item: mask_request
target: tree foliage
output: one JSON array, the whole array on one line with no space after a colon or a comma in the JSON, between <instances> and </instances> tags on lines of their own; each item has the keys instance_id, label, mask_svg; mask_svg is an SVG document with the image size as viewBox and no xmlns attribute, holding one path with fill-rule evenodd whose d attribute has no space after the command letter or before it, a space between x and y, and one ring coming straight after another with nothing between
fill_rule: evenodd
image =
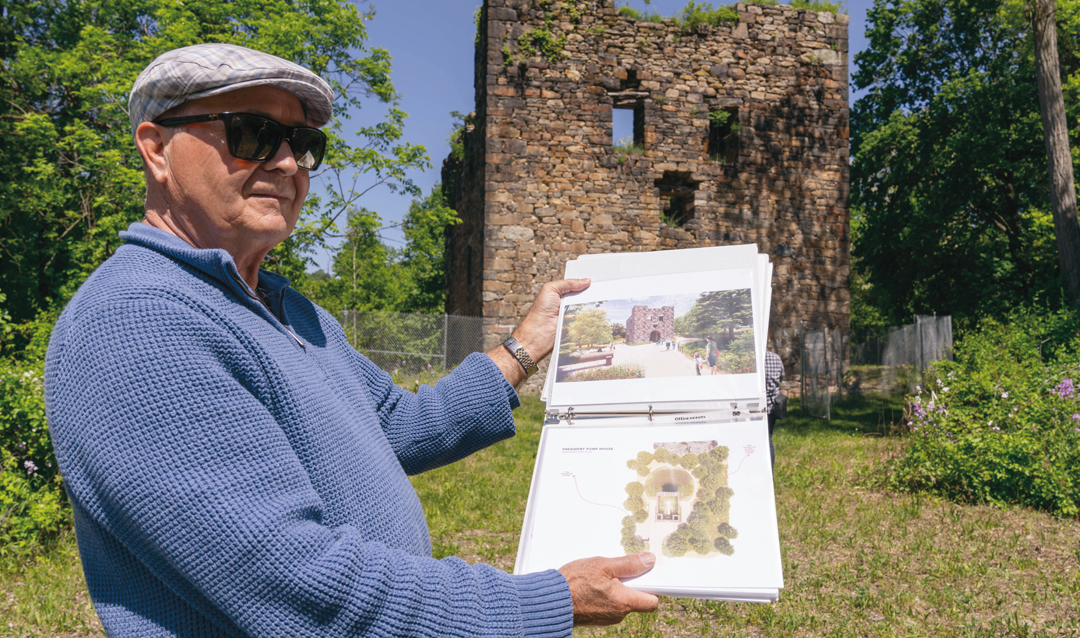
<instances>
[{"instance_id":1,"label":"tree foliage","mask_svg":"<svg viewBox=\"0 0 1080 638\"><path fill-rule=\"evenodd\" d=\"M739 289L726 291L713 291L701 293L689 311L677 320L676 330L681 334L689 336L699 336L712 335L721 331L731 331L738 325L752 324L752 314L751 295L749 289Z\"/></svg>"},{"instance_id":2,"label":"tree foliage","mask_svg":"<svg viewBox=\"0 0 1080 638\"><path fill-rule=\"evenodd\" d=\"M856 56L855 86L868 92L853 107L852 223L853 253L858 311L867 315L852 322L872 326L908 320L915 311L969 317L1004 314L1017 303L1040 297L1057 300L1060 291L1029 24L1017 0L877 0L868 13L868 49ZM1059 3L1061 56L1070 119L1075 121L1080 64L1076 54L1080 31L1075 0Z\"/></svg>"},{"instance_id":3,"label":"tree foliage","mask_svg":"<svg viewBox=\"0 0 1080 638\"><path fill-rule=\"evenodd\" d=\"M612 339L612 328L605 311L598 308L587 308L577 312L569 328L569 334L575 343L580 346L591 346L597 343L609 343Z\"/></svg>"},{"instance_id":4,"label":"tree foliage","mask_svg":"<svg viewBox=\"0 0 1080 638\"><path fill-rule=\"evenodd\" d=\"M118 247L117 231L142 218L144 185L141 162L133 145L126 109L127 95L137 74L155 57L166 50L202 42L227 42L266 51L306 66L327 79L335 91L336 118L326 129L331 143L321 176L325 196L310 198L296 232L268 256L268 266L295 280L302 278L310 251L325 242L338 220L369 214L357 205L361 195L379 184L414 195L419 193L405 171L431 165L424 147L400 142L406 114L393 106L397 96L390 80L390 56L384 49L367 47L366 21L372 16L348 2L331 0L240 0L224 3L207 0L162 0L152 3L124 0L0 0L0 74L0 158L5 176L0 189L0 290L8 294L10 315L21 322L69 297L86 276ZM355 140L346 140L344 124L363 98L391 105L384 121L360 129Z\"/></svg>"}]
</instances>

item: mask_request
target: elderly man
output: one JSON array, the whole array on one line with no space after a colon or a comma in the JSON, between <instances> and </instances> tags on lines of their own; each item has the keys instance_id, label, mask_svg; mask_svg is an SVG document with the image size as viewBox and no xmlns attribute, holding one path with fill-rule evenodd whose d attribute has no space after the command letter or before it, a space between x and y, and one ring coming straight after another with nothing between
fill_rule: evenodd
<instances>
[{"instance_id":1,"label":"elderly man","mask_svg":"<svg viewBox=\"0 0 1080 638\"><path fill-rule=\"evenodd\" d=\"M655 609L657 598L624 587L619 580L648 570L652 554L572 562L561 569L521 576L455 559L433 560L424 514L406 475L445 465L514 433L511 410L519 404L514 390L552 348L559 298L589 285L577 279L546 284L508 346L471 356L446 379L413 395L396 387L388 376L351 348L335 319L289 287L286 279L258 269L266 253L291 233L327 142L318 128L330 120L332 93L324 80L288 61L239 47L208 44L166 52L141 73L130 96L130 115L147 182L145 219L120 234L125 243L82 285L55 326L47 358L46 400L53 439L72 505L90 595L109 636L569 636L573 623L613 623L631 611Z\"/></svg>"}]
</instances>

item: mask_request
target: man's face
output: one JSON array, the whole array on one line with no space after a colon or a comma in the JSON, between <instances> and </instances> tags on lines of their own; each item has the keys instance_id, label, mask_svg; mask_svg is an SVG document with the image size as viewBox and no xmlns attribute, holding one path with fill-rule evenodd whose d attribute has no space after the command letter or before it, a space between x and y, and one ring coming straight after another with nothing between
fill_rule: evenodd
<instances>
[{"instance_id":1,"label":"man's face","mask_svg":"<svg viewBox=\"0 0 1080 638\"><path fill-rule=\"evenodd\" d=\"M165 152L169 175L167 193L169 208L202 248L264 247L268 250L288 237L296 223L310 184L309 171L298 168L287 142L283 141L272 158L262 163L234 158L228 151L224 122L214 121L167 129ZM241 89L189 102L176 115L195 115L226 112L244 112L264 116L286 125L307 125L299 98L291 93L271 86L260 86Z\"/></svg>"}]
</instances>

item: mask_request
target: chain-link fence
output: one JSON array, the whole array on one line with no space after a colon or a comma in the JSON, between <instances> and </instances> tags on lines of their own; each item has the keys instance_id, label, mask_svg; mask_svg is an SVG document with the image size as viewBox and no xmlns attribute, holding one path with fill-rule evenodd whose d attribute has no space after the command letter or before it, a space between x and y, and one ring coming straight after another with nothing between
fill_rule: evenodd
<instances>
[{"instance_id":1,"label":"chain-link fence","mask_svg":"<svg viewBox=\"0 0 1080 638\"><path fill-rule=\"evenodd\" d=\"M809 415L830 419L830 405L834 397L839 397L843 390L843 359L845 335L841 329L809 329L803 326L800 339L801 349L800 390L802 407Z\"/></svg>"},{"instance_id":2,"label":"chain-link fence","mask_svg":"<svg viewBox=\"0 0 1080 638\"><path fill-rule=\"evenodd\" d=\"M351 343L380 368L392 374L413 374L426 371L442 372L449 371L459 364L471 353L484 351L484 318L475 317L377 312L343 311L338 317Z\"/></svg>"},{"instance_id":3,"label":"chain-link fence","mask_svg":"<svg viewBox=\"0 0 1080 638\"><path fill-rule=\"evenodd\" d=\"M858 367L858 381L863 389L885 391L901 389L911 391L917 383L922 373L934 360L952 359L953 342L951 316L923 316L917 315L913 324L890 328L884 337L871 339L865 343L851 345L851 366Z\"/></svg>"}]
</instances>

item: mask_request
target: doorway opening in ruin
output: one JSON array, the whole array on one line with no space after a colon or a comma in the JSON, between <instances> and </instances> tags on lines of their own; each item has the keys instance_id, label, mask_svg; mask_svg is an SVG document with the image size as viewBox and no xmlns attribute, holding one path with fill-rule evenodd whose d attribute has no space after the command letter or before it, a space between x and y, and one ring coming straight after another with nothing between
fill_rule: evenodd
<instances>
[{"instance_id":1,"label":"doorway opening in ruin","mask_svg":"<svg viewBox=\"0 0 1080 638\"><path fill-rule=\"evenodd\" d=\"M667 171L660 180L656 180L655 184L658 190L658 194L661 199L661 221L670 226L682 228L689 221L695 217L695 194L701 182L692 180L690 173L682 172Z\"/></svg>"},{"instance_id":2,"label":"doorway opening in ruin","mask_svg":"<svg viewBox=\"0 0 1080 638\"><path fill-rule=\"evenodd\" d=\"M658 343L661 338L660 332L654 329L650 334L650 342L654 343Z\"/></svg>"},{"instance_id":3,"label":"doorway opening in ruin","mask_svg":"<svg viewBox=\"0 0 1080 638\"><path fill-rule=\"evenodd\" d=\"M727 107L710 111L709 118L709 130L707 146L707 151L710 158L716 161L727 163L733 163L737 160L739 148L739 133L743 127L739 120L738 107Z\"/></svg>"}]
</instances>

